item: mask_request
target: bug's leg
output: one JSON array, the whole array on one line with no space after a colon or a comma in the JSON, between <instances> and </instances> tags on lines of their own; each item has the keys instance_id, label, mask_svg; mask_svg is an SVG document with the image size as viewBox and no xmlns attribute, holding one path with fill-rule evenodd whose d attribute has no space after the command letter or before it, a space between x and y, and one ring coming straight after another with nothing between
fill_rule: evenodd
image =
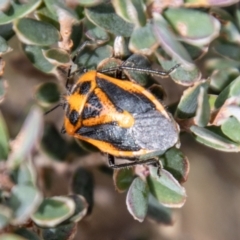
<instances>
[{"instance_id":1,"label":"bug's leg","mask_svg":"<svg viewBox=\"0 0 240 240\"><path fill-rule=\"evenodd\" d=\"M154 158L149 159L141 161L135 161L128 163L119 164L115 164L115 159L113 155L108 154L108 162L110 167L114 169L119 169L123 168L132 167L137 165L141 165L144 164L156 166L158 169L157 173L159 177L160 176L160 172L163 167L162 168L162 164L158 159Z\"/></svg>"},{"instance_id":2,"label":"bug's leg","mask_svg":"<svg viewBox=\"0 0 240 240\"><path fill-rule=\"evenodd\" d=\"M177 64L167 71L161 71L157 70L149 69L138 67L132 67L124 65L124 63L120 66L102 70L101 73L106 73L115 71L120 70L126 70L138 72L144 73L156 76L167 77L169 76L169 74L179 67L180 67L180 64Z\"/></svg>"}]
</instances>

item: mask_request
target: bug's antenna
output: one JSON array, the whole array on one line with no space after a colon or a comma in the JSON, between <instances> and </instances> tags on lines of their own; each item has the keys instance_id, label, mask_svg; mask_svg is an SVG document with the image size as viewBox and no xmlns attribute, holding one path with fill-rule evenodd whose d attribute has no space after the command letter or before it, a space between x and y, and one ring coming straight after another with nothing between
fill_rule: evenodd
<instances>
[{"instance_id":1,"label":"bug's antenna","mask_svg":"<svg viewBox=\"0 0 240 240\"><path fill-rule=\"evenodd\" d=\"M60 103L58 104L49 110L44 113L44 115L46 115L64 104Z\"/></svg>"}]
</instances>

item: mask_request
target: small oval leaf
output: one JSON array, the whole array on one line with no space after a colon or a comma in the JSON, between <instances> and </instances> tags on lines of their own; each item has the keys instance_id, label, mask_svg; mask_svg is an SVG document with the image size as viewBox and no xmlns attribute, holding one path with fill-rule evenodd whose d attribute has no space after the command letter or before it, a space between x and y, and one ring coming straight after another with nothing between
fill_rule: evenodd
<instances>
[{"instance_id":1,"label":"small oval leaf","mask_svg":"<svg viewBox=\"0 0 240 240\"><path fill-rule=\"evenodd\" d=\"M54 227L66 220L71 216L74 214L75 209L75 205L73 200L67 197L59 196L57 197L47 198L43 200L43 201L36 212L32 215L32 219L38 226L43 227Z\"/></svg>"},{"instance_id":2,"label":"small oval leaf","mask_svg":"<svg viewBox=\"0 0 240 240\"><path fill-rule=\"evenodd\" d=\"M104 4L99 5L94 7L88 8L85 9L85 13L88 19L96 25L117 36L120 35L120 36L129 37L131 36L133 29L133 24L129 23L125 21L115 13L115 11L111 4L104 3Z\"/></svg>"},{"instance_id":3,"label":"small oval leaf","mask_svg":"<svg viewBox=\"0 0 240 240\"><path fill-rule=\"evenodd\" d=\"M144 222L143 221L147 213L148 200L148 196L149 190L146 182L141 179L142 178L136 177L138 178L135 178L131 185L127 194L126 201L127 206L128 210L133 217L140 222Z\"/></svg>"},{"instance_id":4,"label":"small oval leaf","mask_svg":"<svg viewBox=\"0 0 240 240\"><path fill-rule=\"evenodd\" d=\"M183 206L185 202L186 198L186 194L185 190L177 181L172 175L172 174L163 169L161 171L161 176L158 175L158 171L155 167L150 167L150 175L147 179L150 190L150 191L157 200L162 204L167 207L172 207L179 208Z\"/></svg>"},{"instance_id":5,"label":"small oval leaf","mask_svg":"<svg viewBox=\"0 0 240 240\"><path fill-rule=\"evenodd\" d=\"M56 28L54 27L50 24L42 21L38 21L34 19L28 18L23 18L15 21L13 27L18 37L23 43L33 45L44 46L48 46L53 44L60 40L60 35Z\"/></svg>"}]
</instances>

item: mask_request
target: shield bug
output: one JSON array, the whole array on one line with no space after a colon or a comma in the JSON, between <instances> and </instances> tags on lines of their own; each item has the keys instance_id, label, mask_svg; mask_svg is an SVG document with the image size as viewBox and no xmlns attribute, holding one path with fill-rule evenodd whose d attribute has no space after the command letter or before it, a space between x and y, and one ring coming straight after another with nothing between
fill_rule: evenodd
<instances>
[{"instance_id":1,"label":"shield bug","mask_svg":"<svg viewBox=\"0 0 240 240\"><path fill-rule=\"evenodd\" d=\"M177 143L179 138L179 128L177 124L161 103L153 94L143 87L136 83L111 77L105 74L115 70L119 71L126 70L142 72L154 75L167 76L180 65L175 66L167 72L153 70L126 66L124 64L114 69L109 69L101 71L90 71L84 70L76 82L70 87L66 84L68 91L63 104L65 112L63 132L78 139L85 141L95 146L104 153L108 154L109 165L113 168L119 168L137 165L138 164L154 164L160 167L158 159L154 157L162 154ZM130 161L127 163L115 164L115 158L124 159Z\"/></svg>"}]
</instances>

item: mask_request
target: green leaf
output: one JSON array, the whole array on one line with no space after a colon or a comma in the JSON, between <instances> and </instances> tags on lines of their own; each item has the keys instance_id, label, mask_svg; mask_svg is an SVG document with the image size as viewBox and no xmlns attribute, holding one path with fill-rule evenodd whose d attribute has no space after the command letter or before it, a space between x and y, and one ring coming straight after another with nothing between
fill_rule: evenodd
<instances>
[{"instance_id":1,"label":"green leaf","mask_svg":"<svg viewBox=\"0 0 240 240\"><path fill-rule=\"evenodd\" d=\"M106 45L93 49L89 46L85 47L83 51L81 52L81 56L77 56L79 57L75 61L77 65L82 66L87 69L96 69L98 64L103 60L112 56L113 55L113 51L111 46L107 45Z\"/></svg>"},{"instance_id":2,"label":"green leaf","mask_svg":"<svg viewBox=\"0 0 240 240\"><path fill-rule=\"evenodd\" d=\"M29 230L25 228L21 228L17 229L14 233L16 233L16 234L21 236L25 238L25 239L32 240L40 240L40 239L35 232Z\"/></svg>"},{"instance_id":3,"label":"green leaf","mask_svg":"<svg viewBox=\"0 0 240 240\"><path fill-rule=\"evenodd\" d=\"M60 25L57 17L49 11L49 10L45 5L41 5L34 13L34 14L38 20L40 20L44 22L46 22L54 26L55 28L59 30L60 29Z\"/></svg>"},{"instance_id":4,"label":"green leaf","mask_svg":"<svg viewBox=\"0 0 240 240\"><path fill-rule=\"evenodd\" d=\"M9 23L18 18L24 17L25 16L30 13L34 10L41 4L41 0L27 0L29 1L20 4L18 1L11 1L11 7L5 11L0 11L0 25L4 24Z\"/></svg>"},{"instance_id":5,"label":"green leaf","mask_svg":"<svg viewBox=\"0 0 240 240\"><path fill-rule=\"evenodd\" d=\"M120 35L126 37L130 37L132 33L133 29L133 24L129 23L125 21L116 14L114 9L111 4L104 3L104 4L99 5L94 7L88 8L85 9L85 13L88 19L96 25L117 36Z\"/></svg>"},{"instance_id":6,"label":"green leaf","mask_svg":"<svg viewBox=\"0 0 240 240\"><path fill-rule=\"evenodd\" d=\"M115 188L119 193L126 191L130 186L135 177L134 174L133 168L127 168L123 169L118 169L114 171L113 179L114 181Z\"/></svg>"},{"instance_id":7,"label":"green leaf","mask_svg":"<svg viewBox=\"0 0 240 240\"><path fill-rule=\"evenodd\" d=\"M8 45L6 40L2 37L0 35L0 55L2 55L2 53L6 53L10 51L11 51L11 49Z\"/></svg>"},{"instance_id":8,"label":"green leaf","mask_svg":"<svg viewBox=\"0 0 240 240\"><path fill-rule=\"evenodd\" d=\"M132 52L137 53L140 51L142 53L148 55L152 54L156 49L159 45L153 31L153 26L151 23L147 23L145 26L137 28L134 29L131 35L129 44L129 48Z\"/></svg>"},{"instance_id":9,"label":"green leaf","mask_svg":"<svg viewBox=\"0 0 240 240\"><path fill-rule=\"evenodd\" d=\"M206 81L202 81L202 82L197 83L185 90L178 105L175 115L178 118L182 119L189 118L195 116L197 109L198 102L198 98L200 93L200 89L202 88L206 89L208 88L208 84Z\"/></svg>"},{"instance_id":10,"label":"green leaf","mask_svg":"<svg viewBox=\"0 0 240 240\"><path fill-rule=\"evenodd\" d=\"M74 20L79 20L77 14L74 10L67 6L66 2L61 0L44 0L44 3L51 14L59 20L64 17L67 16L68 18L70 17Z\"/></svg>"},{"instance_id":11,"label":"green leaf","mask_svg":"<svg viewBox=\"0 0 240 240\"><path fill-rule=\"evenodd\" d=\"M239 44L224 42L219 41L221 40L215 40L213 44L213 49L219 54L225 58L227 58L231 60L240 61L240 51Z\"/></svg>"},{"instance_id":12,"label":"green leaf","mask_svg":"<svg viewBox=\"0 0 240 240\"><path fill-rule=\"evenodd\" d=\"M148 209L147 216L158 223L166 224L167 225L171 225L173 224L172 213L171 209L167 208L158 202L156 198L151 195L153 194L149 194L148 207Z\"/></svg>"},{"instance_id":13,"label":"green leaf","mask_svg":"<svg viewBox=\"0 0 240 240\"><path fill-rule=\"evenodd\" d=\"M169 29L169 27L167 23L161 15L157 13L153 13L153 24L154 24L153 28L155 36L162 47L171 57L175 59L180 63L181 63L185 66L190 70L194 67L192 60L189 55L185 48L177 41L176 37Z\"/></svg>"},{"instance_id":14,"label":"green leaf","mask_svg":"<svg viewBox=\"0 0 240 240\"><path fill-rule=\"evenodd\" d=\"M19 166L26 159L36 146L36 145L39 141L40 136L41 138L43 123L43 118L42 113L39 108L35 107L33 107L30 111L19 133L16 138L12 144L12 151L10 155L9 156L8 162L8 166L13 169Z\"/></svg>"},{"instance_id":15,"label":"green leaf","mask_svg":"<svg viewBox=\"0 0 240 240\"><path fill-rule=\"evenodd\" d=\"M203 87L201 87L199 93L199 95L197 101L198 107L197 105L196 115L194 118L196 125L203 127L207 125L210 119L210 106L208 98L207 89Z\"/></svg>"},{"instance_id":16,"label":"green leaf","mask_svg":"<svg viewBox=\"0 0 240 240\"><path fill-rule=\"evenodd\" d=\"M240 95L240 77L238 77L228 85L219 95L215 102L215 106L216 108L220 108L228 98L233 97L239 97Z\"/></svg>"},{"instance_id":17,"label":"green leaf","mask_svg":"<svg viewBox=\"0 0 240 240\"><path fill-rule=\"evenodd\" d=\"M0 30L0 36L4 38L5 40L9 40L14 34L14 32L12 28L12 23L8 23L8 24L1 25Z\"/></svg>"},{"instance_id":18,"label":"green leaf","mask_svg":"<svg viewBox=\"0 0 240 240\"><path fill-rule=\"evenodd\" d=\"M94 181L92 173L85 169L81 167L79 167L74 173L72 180L71 186L72 192L76 194L81 195L85 198L88 204L88 214L90 214L92 210L94 203Z\"/></svg>"},{"instance_id":19,"label":"green leaf","mask_svg":"<svg viewBox=\"0 0 240 240\"><path fill-rule=\"evenodd\" d=\"M56 67L52 64L44 57L43 52L43 48L39 47L40 46L26 45L22 45L23 50L28 58L36 68L40 69L39 70L44 72L47 73L53 72L53 71L55 68Z\"/></svg>"},{"instance_id":20,"label":"green leaf","mask_svg":"<svg viewBox=\"0 0 240 240\"><path fill-rule=\"evenodd\" d=\"M9 143L9 138L6 124L2 115L0 111L0 161L3 160L7 160L7 159L9 152L10 148Z\"/></svg>"},{"instance_id":21,"label":"green leaf","mask_svg":"<svg viewBox=\"0 0 240 240\"><path fill-rule=\"evenodd\" d=\"M178 149L176 148L171 148L164 154L163 159L161 158L165 170L166 170L172 174L180 183L187 181L188 176L190 167L189 164L187 157Z\"/></svg>"},{"instance_id":22,"label":"green leaf","mask_svg":"<svg viewBox=\"0 0 240 240\"><path fill-rule=\"evenodd\" d=\"M237 144L231 141L226 137L218 131L217 130L216 132L217 128L204 128L196 126L191 126L190 129L195 136L196 140L201 143L212 148L222 151L229 152L238 152L240 148L239 147Z\"/></svg>"},{"instance_id":23,"label":"green leaf","mask_svg":"<svg viewBox=\"0 0 240 240\"><path fill-rule=\"evenodd\" d=\"M182 67L178 67L176 70L171 73L170 74L171 78L178 84L185 86L192 86L192 85L200 80L202 75L201 74L201 73L197 67L192 67L194 68L190 70L186 70ZM170 60L172 61L166 60L164 60L156 50L155 54L161 64L163 68L167 71L179 63L175 60Z\"/></svg>"},{"instance_id":24,"label":"green leaf","mask_svg":"<svg viewBox=\"0 0 240 240\"><path fill-rule=\"evenodd\" d=\"M85 34L89 39L93 41L99 43L97 44L102 44L108 41L109 40L109 36L107 32L102 28L95 25L86 18L84 22Z\"/></svg>"},{"instance_id":25,"label":"green leaf","mask_svg":"<svg viewBox=\"0 0 240 240\"><path fill-rule=\"evenodd\" d=\"M38 207L40 204L42 200L42 196L40 192L35 188L32 186L20 185L16 185L12 188L11 193L11 195L9 200L8 205L13 211L14 213L14 217L11 221L11 224L16 225L23 224L33 213Z\"/></svg>"},{"instance_id":26,"label":"green leaf","mask_svg":"<svg viewBox=\"0 0 240 240\"><path fill-rule=\"evenodd\" d=\"M77 227L75 223L71 223L67 224L61 225L55 228L43 228L41 232L42 239L45 240L67 240L74 239L75 234L76 236Z\"/></svg>"},{"instance_id":27,"label":"green leaf","mask_svg":"<svg viewBox=\"0 0 240 240\"><path fill-rule=\"evenodd\" d=\"M143 221L147 213L148 201L148 196L149 190L146 182L141 179L142 178L136 177L138 178L135 178L131 185L127 194L126 202L128 210L133 217L140 222L144 222Z\"/></svg>"},{"instance_id":28,"label":"green leaf","mask_svg":"<svg viewBox=\"0 0 240 240\"><path fill-rule=\"evenodd\" d=\"M240 145L240 122L234 117L230 117L222 124L221 129L224 134L228 137L235 142L239 143Z\"/></svg>"},{"instance_id":29,"label":"green leaf","mask_svg":"<svg viewBox=\"0 0 240 240\"><path fill-rule=\"evenodd\" d=\"M36 186L36 172L33 165L32 164L30 160L32 159L27 159L30 161L24 162L18 167L18 168L11 172L11 177L15 183L19 185L23 185Z\"/></svg>"},{"instance_id":30,"label":"green leaf","mask_svg":"<svg viewBox=\"0 0 240 240\"><path fill-rule=\"evenodd\" d=\"M202 45L209 44L212 40L218 36L220 29L220 24L218 20L205 12L194 9L184 8L168 8L164 13L164 17L166 18L173 28L180 36L182 40L191 44Z\"/></svg>"},{"instance_id":31,"label":"green leaf","mask_svg":"<svg viewBox=\"0 0 240 240\"><path fill-rule=\"evenodd\" d=\"M66 65L70 65L70 61L71 61L70 57L67 51L60 49L56 48L52 48L50 49L42 52L47 60L51 63L56 66Z\"/></svg>"},{"instance_id":32,"label":"green leaf","mask_svg":"<svg viewBox=\"0 0 240 240\"><path fill-rule=\"evenodd\" d=\"M87 7L92 6L94 6L104 2L106 0L77 0L79 4L79 5Z\"/></svg>"},{"instance_id":33,"label":"green leaf","mask_svg":"<svg viewBox=\"0 0 240 240\"><path fill-rule=\"evenodd\" d=\"M239 71L237 68L229 67L231 68L217 69L212 73L212 74L210 78L210 88L215 92L219 93L220 92L235 79L239 76Z\"/></svg>"},{"instance_id":34,"label":"green leaf","mask_svg":"<svg viewBox=\"0 0 240 240\"><path fill-rule=\"evenodd\" d=\"M58 197L54 197L45 199L43 201L36 212L32 215L32 219L38 226L43 227L54 227L66 220L73 215L75 210L75 206L74 202L71 198L67 197L59 196Z\"/></svg>"},{"instance_id":35,"label":"green leaf","mask_svg":"<svg viewBox=\"0 0 240 240\"><path fill-rule=\"evenodd\" d=\"M112 1L114 7L117 14L125 20L132 23L137 26L144 26L146 23L146 14L145 9L146 11L146 7L144 4L143 0L129 0L131 1L123 0L116 0Z\"/></svg>"},{"instance_id":36,"label":"green leaf","mask_svg":"<svg viewBox=\"0 0 240 240\"><path fill-rule=\"evenodd\" d=\"M147 179L150 190L150 191L157 200L162 204L167 207L172 207L179 208L183 206L185 202L186 198L186 194L185 190L176 180L172 175L172 174L163 169L161 171L161 176L158 176L157 172L158 172L156 168L152 167L150 167L150 175Z\"/></svg>"},{"instance_id":37,"label":"green leaf","mask_svg":"<svg viewBox=\"0 0 240 240\"><path fill-rule=\"evenodd\" d=\"M60 92L59 87L56 83L52 82L46 82L48 83L43 83L36 88L35 97L40 105L46 107L48 107L52 105L53 103L57 103L60 99Z\"/></svg>"},{"instance_id":38,"label":"green leaf","mask_svg":"<svg viewBox=\"0 0 240 240\"><path fill-rule=\"evenodd\" d=\"M67 221L68 222L73 222L77 223L79 221L87 214L88 210L88 204L86 200L83 196L79 195L69 195L69 198L73 200L75 204L75 210L73 214Z\"/></svg>"},{"instance_id":39,"label":"green leaf","mask_svg":"<svg viewBox=\"0 0 240 240\"><path fill-rule=\"evenodd\" d=\"M44 127L43 137L41 142L41 146L44 152L52 158L59 161L60 160L61 161L65 160L68 154L69 149L69 145L68 144L65 140L60 133L60 131L56 129L56 128L53 124L49 123L46 123Z\"/></svg>"},{"instance_id":40,"label":"green leaf","mask_svg":"<svg viewBox=\"0 0 240 240\"><path fill-rule=\"evenodd\" d=\"M38 21L34 19L28 18L23 18L15 21L13 27L18 37L23 43L31 45L46 46L52 45L60 40L60 35L56 28L54 27L50 24L42 21Z\"/></svg>"},{"instance_id":41,"label":"green leaf","mask_svg":"<svg viewBox=\"0 0 240 240\"><path fill-rule=\"evenodd\" d=\"M240 62L229 59L219 58L214 57L216 58L213 58L209 59L204 62L204 67L208 73L211 73L216 70L222 70L230 68L239 68L240 66Z\"/></svg>"}]
</instances>

